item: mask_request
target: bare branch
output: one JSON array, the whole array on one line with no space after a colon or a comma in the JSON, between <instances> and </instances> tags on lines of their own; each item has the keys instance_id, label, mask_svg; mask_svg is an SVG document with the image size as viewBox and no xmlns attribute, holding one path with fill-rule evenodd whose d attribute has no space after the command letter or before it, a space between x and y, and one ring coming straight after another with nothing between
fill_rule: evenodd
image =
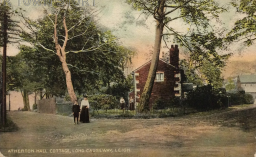
<instances>
[{"instance_id":1,"label":"bare branch","mask_svg":"<svg viewBox=\"0 0 256 157\"><path fill-rule=\"evenodd\" d=\"M66 17L63 18L63 23L65 31L65 39L62 47L63 49L64 51L65 49L67 44L68 38L68 31L66 23Z\"/></svg>"},{"instance_id":2,"label":"bare branch","mask_svg":"<svg viewBox=\"0 0 256 157\"><path fill-rule=\"evenodd\" d=\"M175 11L180 8L184 7L184 5L185 5L192 1L193 0L188 0L188 1L181 5L170 11L166 13L165 12L165 16Z\"/></svg>"},{"instance_id":3,"label":"bare branch","mask_svg":"<svg viewBox=\"0 0 256 157\"><path fill-rule=\"evenodd\" d=\"M76 24L69 29L68 32L75 28L76 26L81 24L86 17L83 18Z\"/></svg>"},{"instance_id":4,"label":"bare branch","mask_svg":"<svg viewBox=\"0 0 256 157\"><path fill-rule=\"evenodd\" d=\"M53 26L54 24L53 20L48 16L50 15L47 15L48 19L52 22Z\"/></svg>"},{"instance_id":5,"label":"bare branch","mask_svg":"<svg viewBox=\"0 0 256 157\"><path fill-rule=\"evenodd\" d=\"M172 32L176 35L186 48L188 48L190 52L193 52L186 40L184 40L182 36L178 33L172 29L170 28L165 24L165 26L168 30Z\"/></svg>"},{"instance_id":6,"label":"bare branch","mask_svg":"<svg viewBox=\"0 0 256 157\"><path fill-rule=\"evenodd\" d=\"M47 48L40 43L35 43L40 46L44 49L48 51L50 51L54 53L56 52L52 50L48 48Z\"/></svg>"},{"instance_id":7,"label":"bare branch","mask_svg":"<svg viewBox=\"0 0 256 157\"><path fill-rule=\"evenodd\" d=\"M171 21L178 20L176 19L182 18L188 16L188 14L185 15L173 18L163 23L165 23L166 24L170 22Z\"/></svg>"},{"instance_id":8,"label":"bare branch","mask_svg":"<svg viewBox=\"0 0 256 157\"><path fill-rule=\"evenodd\" d=\"M84 32L81 34L80 34L68 39L68 40L72 40L74 38L81 36L85 34L89 28L88 26L87 29L84 31L86 32Z\"/></svg>"},{"instance_id":9,"label":"bare branch","mask_svg":"<svg viewBox=\"0 0 256 157\"><path fill-rule=\"evenodd\" d=\"M74 53L85 52L89 52L94 51L98 49L104 45L106 45L106 43L102 44L96 47L92 47L88 49L84 50L84 46L83 49L76 51L69 51L65 53L68 53L73 52Z\"/></svg>"},{"instance_id":10,"label":"bare branch","mask_svg":"<svg viewBox=\"0 0 256 157\"><path fill-rule=\"evenodd\" d=\"M57 13L55 16L54 30L54 40L56 48L57 50L58 46L58 42L57 29Z\"/></svg>"},{"instance_id":11,"label":"bare branch","mask_svg":"<svg viewBox=\"0 0 256 157\"><path fill-rule=\"evenodd\" d=\"M162 36L169 35L177 35L174 33L166 33L162 34Z\"/></svg>"},{"instance_id":12,"label":"bare branch","mask_svg":"<svg viewBox=\"0 0 256 157\"><path fill-rule=\"evenodd\" d=\"M170 49L168 46L168 45L165 39L163 38L164 41L167 48Z\"/></svg>"}]
</instances>

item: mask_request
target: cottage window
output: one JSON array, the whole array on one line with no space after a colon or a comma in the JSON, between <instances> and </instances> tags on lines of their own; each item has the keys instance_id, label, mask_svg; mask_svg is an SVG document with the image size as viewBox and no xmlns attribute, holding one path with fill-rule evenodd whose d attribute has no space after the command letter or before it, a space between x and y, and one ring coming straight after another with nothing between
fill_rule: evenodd
<instances>
[{"instance_id":1,"label":"cottage window","mask_svg":"<svg viewBox=\"0 0 256 157\"><path fill-rule=\"evenodd\" d=\"M164 80L164 72L157 72L156 75L155 81L158 82L163 82Z\"/></svg>"}]
</instances>

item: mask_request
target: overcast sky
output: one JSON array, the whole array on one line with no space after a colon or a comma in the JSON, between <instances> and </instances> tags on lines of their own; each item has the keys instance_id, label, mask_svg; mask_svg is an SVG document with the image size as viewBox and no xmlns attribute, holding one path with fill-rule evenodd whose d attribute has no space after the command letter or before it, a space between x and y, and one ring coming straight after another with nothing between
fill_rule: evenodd
<instances>
[{"instance_id":1,"label":"overcast sky","mask_svg":"<svg viewBox=\"0 0 256 157\"><path fill-rule=\"evenodd\" d=\"M134 58L134 68L142 64L146 59L145 54L149 52L153 48L154 44L155 28L155 24L153 18L149 18L144 25L139 25L138 21L144 18L140 16L140 12L134 10L126 3L122 0L80 0L80 5L89 5L101 11L97 17L99 23L112 30L113 34L117 36L122 44L127 47L131 47L135 49L138 54ZM27 15L30 17L35 19L42 16L42 6L34 6L33 3L36 0L10 0L14 9L20 7L27 11ZM241 17L240 15L236 14L234 9L231 9L230 12L222 14L219 18L223 21L224 25L227 29L231 29L233 25L234 21ZM256 48L256 45L245 49L241 49L242 46L239 44L233 44L230 52L233 52L234 54L238 54L238 52L242 52L242 54L247 56L252 54ZM171 26L176 28L179 31L185 30L189 27L185 25L181 22L177 21L175 23L171 23ZM8 55L15 55L19 52L15 45L9 45L8 50ZM220 0L220 5L226 5L230 0ZM167 49L163 49L160 51L167 51ZM226 51L222 53L227 53Z\"/></svg>"}]
</instances>

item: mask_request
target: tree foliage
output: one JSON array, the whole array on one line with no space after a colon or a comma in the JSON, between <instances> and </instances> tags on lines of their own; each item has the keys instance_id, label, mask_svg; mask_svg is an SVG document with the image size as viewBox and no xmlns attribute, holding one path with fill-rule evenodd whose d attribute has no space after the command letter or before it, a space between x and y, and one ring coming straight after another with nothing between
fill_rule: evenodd
<instances>
[{"instance_id":1,"label":"tree foliage","mask_svg":"<svg viewBox=\"0 0 256 157\"><path fill-rule=\"evenodd\" d=\"M34 69L32 69L29 67L24 59L21 54L19 54L13 57L8 57L7 60L7 90L13 90L20 91L22 95L23 98L24 110L30 110L30 108L28 96L29 94L39 88L40 88L41 84L36 78L34 74Z\"/></svg>"},{"instance_id":2,"label":"tree foliage","mask_svg":"<svg viewBox=\"0 0 256 157\"><path fill-rule=\"evenodd\" d=\"M255 16L256 8L256 1L254 0L233 0L231 3L236 9L238 13L239 13L245 16L243 18L236 21L234 27L227 35L226 41L230 42L237 41L242 41L249 46L253 44L253 43L256 39L256 14Z\"/></svg>"},{"instance_id":3,"label":"tree foliage","mask_svg":"<svg viewBox=\"0 0 256 157\"><path fill-rule=\"evenodd\" d=\"M236 86L235 85L234 80L233 82L232 78L228 78L228 80L226 81L228 81L225 87L227 91L231 91L231 90L235 89Z\"/></svg>"}]
</instances>

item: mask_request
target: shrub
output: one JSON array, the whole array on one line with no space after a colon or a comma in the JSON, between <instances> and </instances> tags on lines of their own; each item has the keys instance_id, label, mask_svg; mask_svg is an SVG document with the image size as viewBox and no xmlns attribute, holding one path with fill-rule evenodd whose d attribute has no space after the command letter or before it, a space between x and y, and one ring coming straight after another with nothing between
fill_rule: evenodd
<instances>
[{"instance_id":1,"label":"shrub","mask_svg":"<svg viewBox=\"0 0 256 157\"><path fill-rule=\"evenodd\" d=\"M231 93L230 96L230 104L233 105L249 104L253 104L254 103L254 99L252 95L250 94L246 94L243 92L238 92L236 93Z\"/></svg>"},{"instance_id":2,"label":"shrub","mask_svg":"<svg viewBox=\"0 0 256 157\"><path fill-rule=\"evenodd\" d=\"M37 108L37 104L33 104L33 110L36 110Z\"/></svg>"},{"instance_id":3,"label":"shrub","mask_svg":"<svg viewBox=\"0 0 256 157\"><path fill-rule=\"evenodd\" d=\"M180 97L173 97L175 98L171 99L172 100L168 102L167 107L169 108L176 107L180 107L181 106L181 102Z\"/></svg>"},{"instance_id":4,"label":"shrub","mask_svg":"<svg viewBox=\"0 0 256 157\"><path fill-rule=\"evenodd\" d=\"M120 113L122 114L115 116L118 118L130 118L134 117L134 115L128 112L124 112L126 113Z\"/></svg>"},{"instance_id":5,"label":"shrub","mask_svg":"<svg viewBox=\"0 0 256 157\"><path fill-rule=\"evenodd\" d=\"M99 110L101 109L106 110L111 109L118 108L119 103L118 102L116 98L117 97L115 97L111 95L103 94L99 94L97 95L89 96L89 103L91 104L90 106L95 110Z\"/></svg>"},{"instance_id":6,"label":"shrub","mask_svg":"<svg viewBox=\"0 0 256 157\"><path fill-rule=\"evenodd\" d=\"M157 99L153 104L153 109L158 109L156 110L163 109L171 108L175 107L179 107L181 106L180 97L175 97L170 100L160 99L162 98Z\"/></svg>"},{"instance_id":7,"label":"shrub","mask_svg":"<svg viewBox=\"0 0 256 157\"><path fill-rule=\"evenodd\" d=\"M153 109L162 109L166 108L166 106L167 102L165 100L161 99L157 99L153 104Z\"/></svg>"},{"instance_id":8,"label":"shrub","mask_svg":"<svg viewBox=\"0 0 256 157\"><path fill-rule=\"evenodd\" d=\"M241 93L231 93L230 96L230 104L233 105L240 105L244 103L243 94Z\"/></svg>"},{"instance_id":9,"label":"shrub","mask_svg":"<svg viewBox=\"0 0 256 157\"><path fill-rule=\"evenodd\" d=\"M224 89L214 89L212 86L208 85L206 86L198 87L192 91L188 93L185 102L187 104L191 107L201 111L207 110L216 109L227 107L227 96L223 90Z\"/></svg>"},{"instance_id":10,"label":"shrub","mask_svg":"<svg viewBox=\"0 0 256 157\"><path fill-rule=\"evenodd\" d=\"M250 94L244 94L244 104L253 104L254 103L254 99L252 95Z\"/></svg>"}]
</instances>

